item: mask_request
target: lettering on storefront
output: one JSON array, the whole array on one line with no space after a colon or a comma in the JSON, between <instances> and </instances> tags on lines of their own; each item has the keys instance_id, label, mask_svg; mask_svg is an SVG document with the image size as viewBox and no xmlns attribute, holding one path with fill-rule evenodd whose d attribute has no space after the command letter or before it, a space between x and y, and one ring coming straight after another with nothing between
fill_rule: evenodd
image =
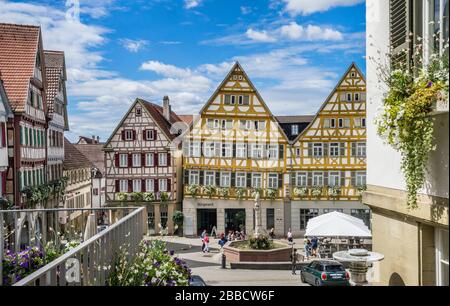
<instances>
[{"instance_id":1,"label":"lettering on storefront","mask_svg":"<svg viewBox=\"0 0 450 306\"><path fill-rule=\"evenodd\" d=\"M198 203L197 206L200 207L214 207L214 203Z\"/></svg>"}]
</instances>

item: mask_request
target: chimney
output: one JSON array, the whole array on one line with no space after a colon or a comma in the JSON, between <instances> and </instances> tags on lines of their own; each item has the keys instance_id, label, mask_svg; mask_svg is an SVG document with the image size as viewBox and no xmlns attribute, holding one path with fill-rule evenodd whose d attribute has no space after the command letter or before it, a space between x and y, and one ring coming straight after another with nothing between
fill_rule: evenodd
<instances>
[{"instance_id":1,"label":"chimney","mask_svg":"<svg viewBox=\"0 0 450 306\"><path fill-rule=\"evenodd\" d=\"M170 100L168 96L165 96L163 99L163 116L164 116L166 120L170 122L170 117L171 111Z\"/></svg>"}]
</instances>

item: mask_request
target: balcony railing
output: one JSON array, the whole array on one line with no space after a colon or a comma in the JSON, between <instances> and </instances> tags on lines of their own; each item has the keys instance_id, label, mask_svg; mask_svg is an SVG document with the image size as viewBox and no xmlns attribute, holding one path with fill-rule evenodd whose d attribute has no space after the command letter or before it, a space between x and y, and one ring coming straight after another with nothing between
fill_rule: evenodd
<instances>
[{"instance_id":1,"label":"balcony railing","mask_svg":"<svg viewBox=\"0 0 450 306\"><path fill-rule=\"evenodd\" d=\"M80 209L82 217L85 211L89 211L92 216L109 215L109 224L98 227L95 216L90 221L88 216L85 226L81 226L85 239L77 246L24 278L13 284L15 286L92 286L105 285L111 271L115 257L121 247L125 247L128 254L128 260L132 259L137 252L139 245L147 231L147 213L145 207L131 208L121 208ZM13 221L15 230L23 227L22 223L16 224L20 219L36 220L38 216L47 216L43 224L47 224L47 228L37 225L31 225L30 228L40 228L57 232L51 228L50 224L58 223L58 215L68 211L72 212L75 210L61 209L41 210L28 210L0 211L0 262L4 253L4 246L12 242L17 244L18 239L10 239L3 231L4 225L8 226L7 222L8 218ZM0 264L0 283L3 279L3 270ZM72 226L65 224L66 231L71 231ZM34 246L42 244L45 240L41 243L35 240ZM14 235L23 236L21 232ZM53 215L53 221L48 220ZM88 231L92 234L86 236ZM83 219L78 221L82 223Z\"/></svg>"}]
</instances>

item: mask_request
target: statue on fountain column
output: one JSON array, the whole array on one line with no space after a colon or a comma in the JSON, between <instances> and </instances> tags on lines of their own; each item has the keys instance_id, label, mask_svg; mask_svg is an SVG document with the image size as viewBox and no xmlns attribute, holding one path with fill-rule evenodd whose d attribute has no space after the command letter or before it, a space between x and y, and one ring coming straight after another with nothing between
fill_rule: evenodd
<instances>
[{"instance_id":1,"label":"statue on fountain column","mask_svg":"<svg viewBox=\"0 0 450 306\"><path fill-rule=\"evenodd\" d=\"M254 208L255 212L255 227L254 236L257 237L261 234L262 234L261 215L260 200L260 194L259 192L255 192L255 204Z\"/></svg>"}]
</instances>

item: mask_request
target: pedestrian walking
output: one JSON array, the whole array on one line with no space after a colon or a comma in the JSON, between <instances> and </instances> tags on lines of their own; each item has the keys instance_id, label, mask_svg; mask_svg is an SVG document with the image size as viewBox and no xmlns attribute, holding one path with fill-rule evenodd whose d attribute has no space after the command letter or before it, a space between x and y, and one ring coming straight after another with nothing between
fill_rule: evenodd
<instances>
[{"instance_id":1,"label":"pedestrian walking","mask_svg":"<svg viewBox=\"0 0 450 306\"><path fill-rule=\"evenodd\" d=\"M273 229L272 227L269 233L269 236L272 240L275 239L274 227Z\"/></svg>"},{"instance_id":2,"label":"pedestrian walking","mask_svg":"<svg viewBox=\"0 0 450 306\"><path fill-rule=\"evenodd\" d=\"M292 271L292 275L296 275L297 265L298 258L297 249L294 248L293 253L291 255Z\"/></svg>"},{"instance_id":3,"label":"pedestrian walking","mask_svg":"<svg viewBox=\"0 0 450 306\"><path fill-rule=\"evenodd\" d=\"M311 255L311 241L309 239L305 238L304 243L305 252L306 256L306 260L308 261Z\"/></svg>"},{"instance_id":4,"label":"pedestrian walking","mask_svg":"<svg viewBox=\"0 0 450 306\"><path fill-rule=\"evenodd\" d=\"M206 252L209 253L209 238L207 233L203 239L204 245L205 245L204 248L203 252L206 253Z\"/></svg>"},{"instance_id":5,"label":"pedestrian walking","mask_svg":"<svg viewBox=\"0 0 450 306\"><path fill-rule=\"evenodd\" d=\"M204 252L205 247L204 238L207 234L207 231L205 230L203 230L200 237L201 237L202 244L201 249L202 252Z\"/></svg>"},{"instance_id":6,"label":"pedestrian walking","mask_svg":"<svg viewBox=\"0 0 450 306\"><path fill-rule=\"evenodd\" d=\"M287 234L287 238L288 242L292 243L293 241L293 235L291 230L290 227Z\"/></svg>"}]
</instances>

